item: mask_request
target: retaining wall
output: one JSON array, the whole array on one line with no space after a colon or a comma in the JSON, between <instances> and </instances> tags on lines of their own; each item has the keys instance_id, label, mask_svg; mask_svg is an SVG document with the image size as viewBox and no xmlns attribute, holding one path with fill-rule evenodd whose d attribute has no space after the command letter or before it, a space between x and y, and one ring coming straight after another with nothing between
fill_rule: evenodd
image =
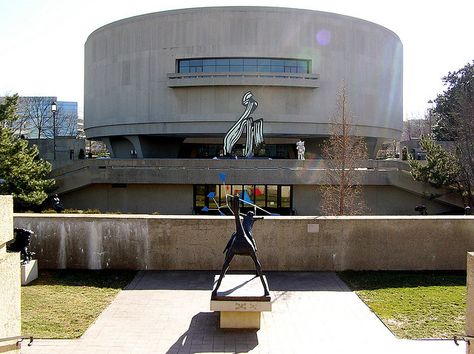
<instances>
[{"instance_id":1,"label":"retaining wall","mask_svg":"<svg viewBox=\"0 0 474 354\"><path fill-rule=\"evenodd\" d=\"M6 246L7 242L13 239L13 200L11 196L4 195L0 195L0 339L12 337L20 335L21 325L21 310L20 303L21 295L20 272L20 253L6 253ZM16 340L0 342L0 353L19 353L19 349L16 344Z\"/></svg>"},{"instance_id":2,"label":"retaining wall","mask_svg":"<svg viewBox=\"0 0 474 354\"><path fill-rule=\"evenodd\" d=\"M255 222L254 231L260 260L264 270L295 271L386 270L466 270L466 252L474 250L474 216L454 216L444 217L430 216L404 217L374 216L370 217L266 217ZM32 251L36 252L41 268L136 269L190 270L219 270L224 260L223 250L235 226L233 217L193 216L109 215L75 215L15 214L15 227L31 228L35 233L32 243ZM252 261L247 257L236 257L230 269L253 269Z\"/></svg>"}]
</instances>

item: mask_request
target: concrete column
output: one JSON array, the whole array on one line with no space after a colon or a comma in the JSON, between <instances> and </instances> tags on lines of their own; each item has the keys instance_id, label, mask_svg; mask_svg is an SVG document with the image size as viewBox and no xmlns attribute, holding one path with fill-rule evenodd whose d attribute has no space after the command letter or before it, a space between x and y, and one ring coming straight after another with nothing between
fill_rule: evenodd
<instances>
[{"instance_id":1,"label":"concrete column","mask_svg":"<svg viewBox=\"0 0 474 354\"><path fill-rule=\"evenodd\" d=\"M468 252L467 257L467 301L466 318L466 322L465 326L466 336L474 337L474 252ZM467 354L474 354L474 340L472 340L467 342L466 351Z\"/></svg>"},{"instance_id":2,"label":"concrete column","mask_svg":"<svg viewBox=\"0 0 474 354\"><path fill-rule=\"evenodd\" d=\"M137 154L137 158L143 158L143 153L139 137L136 135L132 136L125 136L125 138L131 142L135 149Z\"/></svg>"},{"instance_id":3,"label":"concrete column","mask_svg":"<svg viewBox=\"0 0 474 354\"><path fill-rule=\"evenodd\" d=\"M0 285L1 289L0 294L0 338L5 338L17 336L21 335L21 306L20 299L21 294L20 275L20 253L6 253L6 243L13 238L13 203L12 196L0 195ZM16 345L16 340L11 341L0 342L0 353L20 353Z\"/></svg>"}]
</instances>

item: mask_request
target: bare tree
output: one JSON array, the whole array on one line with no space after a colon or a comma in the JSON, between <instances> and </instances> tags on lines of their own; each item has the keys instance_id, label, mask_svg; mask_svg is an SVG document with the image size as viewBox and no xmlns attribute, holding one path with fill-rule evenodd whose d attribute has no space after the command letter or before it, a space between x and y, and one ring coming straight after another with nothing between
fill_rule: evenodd
<instances>
[{"instance_id":1,"label":"bare tree","mask_svg":"<svg viewBox=\"0 0 474 354\"><path fill-rule=\"evenodd\" d=\"M402 141L406 141L410 140L419 139L423 136L428 136L430 133L430 125L428 117L425 116L424 118L412 118L407 120L403 122ZM426 114L428 115L431 113L429 112Z\"/></svg>"},{"instance_id":2,"label":"bare tree","mask_svg":"<svg viewBox=\"0 0 474 354\"><path fill-rule=\"evenodd\" d=\"M54 134L57 136L77 136L77 113L64 108L62 104L58 104L57 110L54 121L51 109L52 102L56 101L57 97L35 96L30 97L21 97L17 113L18 118L13 124L14 132L19 135L24 134L31 138L41 139L44 138L52 138Z\"/></svg>"},{"instance_id":3,"label":"bare tree","mask_svg":"<svg viewBox=\"0 0 474 354\"><path fill-rule=\"evenodd\" d=\"M24 125L23 129L28 132L29 137L39 139L52 137L53 133L52 129L53 125L53 121L51 109L51 103L56 99L53 97L47 97L33 96L31 97L21 97L19 105L18 114Z\"/></svg>"},{"instance_id":4,"label":"bare tree","mask_svg":"<svg viewBox=\"0 0 474 354\"><path fill-rule=\"evenodd\" d=\"M352 118L348 108L348 100L345 87L343 86L338 96L336 113L330 123L330 135L321 148L323 157L326 161L327 166L326 170L327 184L321 186L321 212L325 215L359 215L367 212L367 207L364 199L362 196L361 180L363 175L363 170L359 166L361 160L367 160L367 148L363 138L355 136L354 127L352 124Z\"/></svg>"}]
</instances>

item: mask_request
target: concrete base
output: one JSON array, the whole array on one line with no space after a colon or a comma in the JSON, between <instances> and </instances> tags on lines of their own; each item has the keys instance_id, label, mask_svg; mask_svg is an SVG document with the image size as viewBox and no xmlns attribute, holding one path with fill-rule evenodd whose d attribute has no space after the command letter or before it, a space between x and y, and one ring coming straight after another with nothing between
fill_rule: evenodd
<instances>
[{"instance_id":1,"label":"concrete base","mask_svg":"<svg viewBox=\"0 0 474 354\"><path fill-rule=\"evenodd\" d=\"M31 260L29 263L21 265L21 285L26 285L38 278L38 261L36 260Z\"/></svg>"},{"instance_id":2,"label":"concrete base","mask_svg":"<svg viewBox=\"0 0 474 354\"><path fill-rule=\"evenodd\" d=\"M261 312L234 312L220 311L220 319L219 323L221 328L226 329L260 329L260 324Z\"/></svg>"},{"instance_id":3,"label":"concrete base","mask_svg":"<svg viewBox=\"0 0 474 354\"><path fill-rule=\"evenodd\" d=\"M244 274L227 274L224 278L216 295L211 297L210 307L211 311L220 311L220 320L219 327L225 329L259 329L260 325L261 311L271 311L271 297L268 295L264 295L263 287L260 278L254 275ZM216 276L214 284L217 282L218 276ZM265 283L267 282L264 276Z\"/></svg>"}]
</instances>

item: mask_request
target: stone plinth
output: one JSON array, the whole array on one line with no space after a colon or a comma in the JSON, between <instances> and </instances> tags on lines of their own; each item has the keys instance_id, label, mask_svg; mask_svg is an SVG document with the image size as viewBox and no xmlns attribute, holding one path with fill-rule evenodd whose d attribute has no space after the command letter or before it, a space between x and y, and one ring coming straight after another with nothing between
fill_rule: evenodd
<instances>
[{"instance_id":1,"label":"stone plinth","mask_svg":"<svg viewBox=\"0 0 474 354\"><path fill-rule=\"evenodd\" d=\"M13 239L13 201L11 196L0 195L0 338L8 338L20 335L21 316L20 315L20 294L21 289L20 284L20 253L6 253L6 243ZM19 349L16 344L16 340L0 342L0 353L18 353Z\"/></svg>"},{"instance_id":2,"label":"stone plinth","mask_svg":"<svg viewBox=\"0 0 474 354\"><path fill-rule=\"evenodd\" d=\"M38 278L38 261L36 260L31 260L30 262L21 265L21 285L26 285Z\"/></svg>"},{"instance_id":3,"label":"stone plinth","mask_svg":"<svg viewBox=\"0 0 474 354\"><path fill-rule=\"evenodd\" d=\"M261 312L266 311L271 311L272 307L271 302L271 296L265 294L260 278L252 274L226 274L216 295L211 297L210 307L211 311L220 311L220 328L227 329L260 329ZM219 276L216 276L214 283L216 283ZM263 281L267 282L265 276Z\"/></svg>"},{"instance_id":4,"label":"stone plinth","mask_svg":"<svg viewBox=\"0 0 474 354\"><path fill-rule=\"evenodd\" d=\"M466 318L466 322L465 326L466 336L470 337L474 337L474 252L469 252L467 255L467 301ZM467 348L466 352L469 354L474 354L474 339L467 342Z\"/></svg>"}]
</instances>

